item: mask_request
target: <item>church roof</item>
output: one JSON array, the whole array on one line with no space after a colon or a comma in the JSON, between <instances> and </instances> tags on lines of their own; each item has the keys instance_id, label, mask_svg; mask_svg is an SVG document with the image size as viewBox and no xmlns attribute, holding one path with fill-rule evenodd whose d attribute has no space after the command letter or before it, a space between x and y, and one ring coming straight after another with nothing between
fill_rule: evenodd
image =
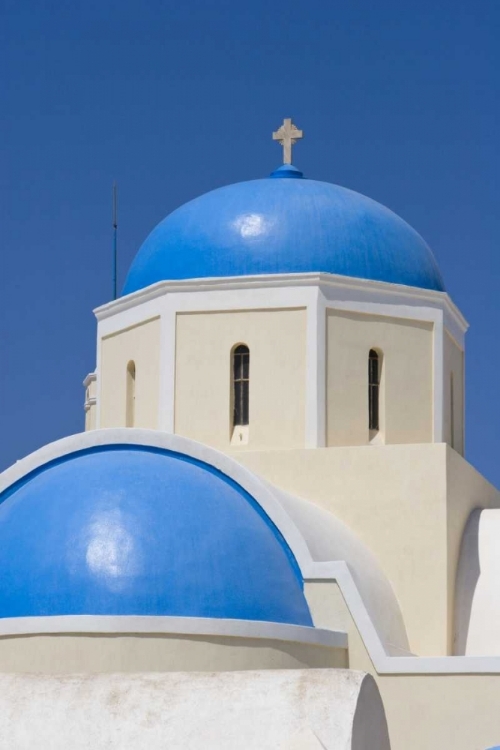
<instances>
[{"instance_id":1,"label":"church roof","mask_svg":"<svg viewBox=\"0 0 500 750\"><path fill-rule=\"evenodd\" d=\"M111 444L82 450L45 463L0 494L0 569L3 575L0 590L0 618L51 615L163 615L268 621L310 626L312 622L303 591L303 581L297 561L279 531L252 496L237 483L211 465L181 453L146 446Z\"/></svg>"},{"instance_id":2,"label":"church roof","mask_svg":"<svg viewBox=\"0 0 500 750\"><path fill-rule=\"evenodd\" d=\"M283 165L267 178L238 183L217 189L188 202L166 217L148 236L131 265L123 291L124 296L160 281L267 274L322 272L443 291L444 284L432 251L417 232L389 209L361 194L333 184L307 179L293 165Z\"/></svg>"}]
</instances>

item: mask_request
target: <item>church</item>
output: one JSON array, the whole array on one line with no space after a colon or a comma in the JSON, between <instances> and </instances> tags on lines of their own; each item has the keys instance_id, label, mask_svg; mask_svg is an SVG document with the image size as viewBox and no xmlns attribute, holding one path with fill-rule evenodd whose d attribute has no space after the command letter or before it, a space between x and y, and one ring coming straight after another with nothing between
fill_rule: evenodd
<instances>
[{"instance_id":1,"label":"church","mask_svg":"<svg viewBox=\"0 0 500 750\"><path fill-rule=\"evenodd\" d=\"M162 220L137 251L120 296L97 309L96 369L85 378L85 430L41 448L0 474L0 735L11 750L113 749L186 750L484 750L500 744L498 693L500 682L500 493L464 458L464 384L466 320L448 294L434 255L422 237L392 211L363 195L302 173L292 162L292 145L304 135L288 118L272 137L283 146L283 163L268 176L223 187L189 201Z\"/></svg>"}]
</instances>

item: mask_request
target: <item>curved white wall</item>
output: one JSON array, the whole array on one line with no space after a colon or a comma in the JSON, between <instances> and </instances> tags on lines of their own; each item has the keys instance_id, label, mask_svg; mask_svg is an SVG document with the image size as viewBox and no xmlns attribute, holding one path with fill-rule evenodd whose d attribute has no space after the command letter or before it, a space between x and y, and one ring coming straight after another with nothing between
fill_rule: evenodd
<instances>
[{"instance_id":1,"label":"curved white wall","mask_svg":"<svg viewBox=\"0 0 500 750\"><path fill-rule=\"evenodd\" d=\"M469 518L463 537L457 576L456 593L455 645L454 650L456 654L465 654L471 656L487 656L500 655L500 509L475 510Z\"/></svg>"},{"instance_id":2,"label":"curved white wall","mask_svg":"<svg viewBox=\"0 0 500 750\"><path fill-rule=\"evenodd\" d=\"M315 750L390 750L386 719L380 695L372 677L361 672L325 669L311 670L218 673L107 675L0 675L0 731L3 747L24 750L47 748L54 750L130 750L140 748L151 750L234 750L239 747L248 750Z\"/></svg>"},{"instance_id":3,"label":"curved white wall","mask_svg":"<svg viewBox=\"0 0 500 750\"><path fill-rule=\"evenodd\" d=\"M391 655L408 655L410 651L406 629L399 604L392 587L375 557L352 531L341 521L332 514L302 499L285 492L274 486L269 485L305 539L313 560L318 562L333 561L343 561L347 563L364 604L383 644L386 652Z\"/></svg>"}]
</instances>

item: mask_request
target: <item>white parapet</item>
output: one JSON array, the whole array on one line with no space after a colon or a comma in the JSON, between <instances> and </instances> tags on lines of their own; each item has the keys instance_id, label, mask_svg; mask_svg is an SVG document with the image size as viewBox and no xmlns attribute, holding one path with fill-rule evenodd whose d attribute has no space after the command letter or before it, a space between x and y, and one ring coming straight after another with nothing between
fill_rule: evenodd
<instances>
[{"instance_id":1,"label":"white parapet","mask_svg":"<svg viewBox=\"0 0 500 750\"><path fill-rule=\"evenodd\" d=\"M16 749L49 748L53 750L135 750L140 747L154 750L286 750L390 750L384 709L375 682L369 675L351 670L318 669L204 673L81 675L0 675L0 732L3 747Z\"/></svg>"}]
</instances>

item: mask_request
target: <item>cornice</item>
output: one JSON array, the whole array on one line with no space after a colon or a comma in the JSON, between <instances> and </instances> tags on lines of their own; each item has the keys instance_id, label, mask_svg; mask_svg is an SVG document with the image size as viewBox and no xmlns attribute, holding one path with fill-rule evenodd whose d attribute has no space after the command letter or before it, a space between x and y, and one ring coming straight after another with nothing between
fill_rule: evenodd
<instances>
[{"instance_id":1,"label":"cornice","mask_svg":"<svg viewBox=\"0 0 500 750\"><path fill-rule=\"evenodd\" d=\"M463 334L467 331L468 324L465 318L446 292L430 290L378 281L368 280L325 273L283 274L206 278L158 282L146 288L100 306L94 310L97 320L100 321L142 304L173 293L183 293L253 289L260 288L307 287L315 286L326 289L336 289L367 294L383 295L387 301L391 301L395 304L415 303L426 304L446 310Z\"/></svg>"},{"instance_id":2,"label":"cornice","mask_svg":"<svg viewBox=\"0 0 500 750\"><path fill-rule=\"evenodd\" d=\"M94 372L90 372L85 378L83 382L83 385L86 389L91 383L96 381L97 377L96 373Z\"/></svg>"},{"instance_id":3,"label":"cornice","mask_svg":"<svg viewBox=\"0 0 500 750\"><path fill-rule=\"evenodd\" d=\"M60 615L52 616L0 618L0 638L28 635L88 634L100 635L129 634L142 634L245 638L266 639L309 644L333 648L347 649L347 634L343 632L311 627L265 621L239 620L174 616L100 615Z\"/></svg>"}]
</instances>

